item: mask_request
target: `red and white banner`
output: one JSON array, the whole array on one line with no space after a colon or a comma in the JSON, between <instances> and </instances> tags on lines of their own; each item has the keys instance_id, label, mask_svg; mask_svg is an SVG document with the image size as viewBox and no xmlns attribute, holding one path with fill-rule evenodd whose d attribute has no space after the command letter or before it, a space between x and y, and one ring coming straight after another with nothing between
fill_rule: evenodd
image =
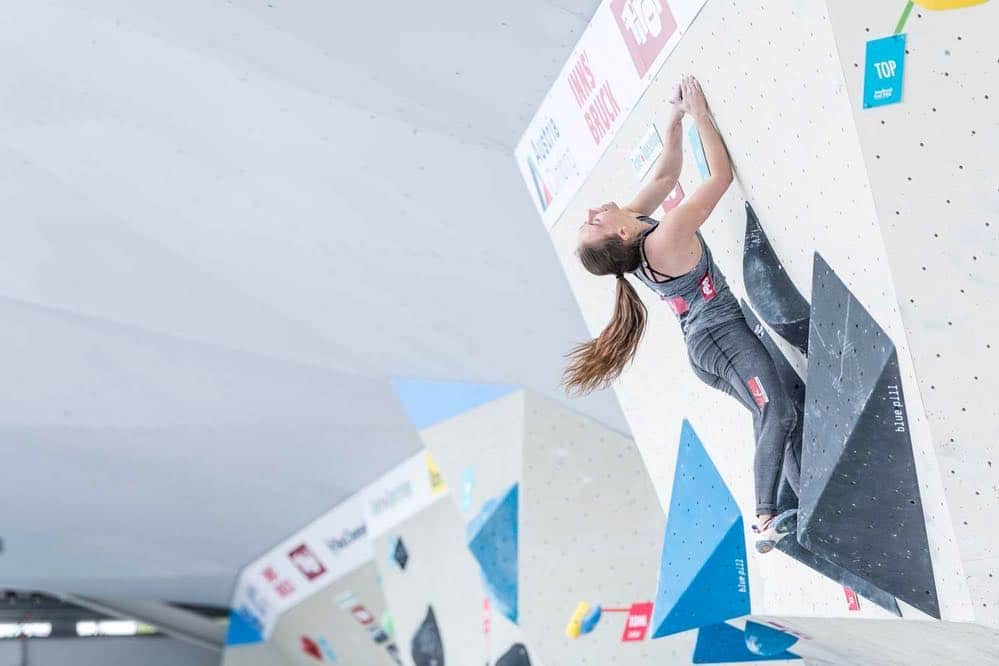
<instances>
[{"instance_id":1,"label":"red and white banner","mask_svg":"<svg viewBox=\"0 0 999 666\"><path fill-rule=\"evenodd\" d=\"M269 638L281 614L334 581L373 559L375 537L416 513L447 492L434 463L425 450L406 460L284 541L244 569L241 573L232 604L233 608L258 629L264 639Z\"/></svg>"},{"instance_id":2,"label":"red and white banner","mask_svg":"<svg viewBox=\"0 0 999 666\"><path fill-rule=\"evenodd\" d=\"M516 148L515 155L518 165L547 228L551 228L614 137L621 125L707 0L603 0Z\"/></svg>"}]
</instances>

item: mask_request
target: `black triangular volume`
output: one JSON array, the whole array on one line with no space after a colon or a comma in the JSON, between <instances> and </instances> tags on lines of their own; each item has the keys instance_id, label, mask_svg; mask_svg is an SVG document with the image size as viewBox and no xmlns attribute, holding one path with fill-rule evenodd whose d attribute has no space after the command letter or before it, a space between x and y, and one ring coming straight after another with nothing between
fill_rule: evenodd
<instances>
[{"instance_id":1,"label":"black triangular volume","mask_svg":"<svg viewBox=\"0 0 999 666\"><path fill-rule=\"evenodd\" d=\"M761 226L757 217L750 204L745 203L747 217L743 263L743 278L749 300L762 319L779 335L804 353L808 351L809 319L810 310L808 303L795 286L781 263Z\"/></svg>"},{"instance_id":2,"label":"black triangular volume","mask_svg":"<svg viewBox=\"0 0 999 666\"><path fill-rule=\"evenodd\" d=\"M444 666L444 652L441 637L432 606L428 610L425 618L413 637L411 645L412 658L415 666Z\"/></svg>"},{"instance_id":3,"label":"black triangular volume","mask_svg":"<svg viewBox=\"0 0 999 666\"><path fill-rule=\"evenodd\" d=\"M496 666L531 666L531 662L526 647L520 643L516 643L509 648L496 662Z\"/></svg>"},{"instance_id":4,"label":"black triangular volume","mask_svg":"<svg viewBox=\"0 0 999 666\"><path fill-rule=\"evenodd\" d=\"M893 342L816 252L813 273L812 304L798 529L798 539L807 549L844 568L928 614L939 619L939 607L896 352Z\"/></svg>"},{"instance_id":5,"label":"black triangular volume","mask_svg":"<svg viewBox=\"0 0 999 666\"><path fill-rule=\"evenodd\" d=\"M897 616L902 616L897 603L893 596L843 568L824 559L808 551L798 543L795 538L786 538L778 543L778 549L788 556L837 583L851 588L858 594ZM759 321L748 304L743 299L740 303L748 325L758 337L773 359L785 391L798 405L803 405L805 386L804 382ZM785 475L780 487L777 498L778 512L798 506L798 499L794 490ZM801 460L801 440L795 437L796 454ZM801 422L800 418L797 434L801 434Z\"/></svg>"}]
</instances>

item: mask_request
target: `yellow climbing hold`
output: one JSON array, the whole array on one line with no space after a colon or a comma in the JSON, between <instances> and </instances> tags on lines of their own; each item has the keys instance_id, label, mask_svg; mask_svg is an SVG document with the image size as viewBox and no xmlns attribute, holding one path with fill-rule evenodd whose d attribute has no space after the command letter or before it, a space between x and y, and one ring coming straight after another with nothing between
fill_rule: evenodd
<instances>
[{"instance_id":1,"label":"yellow climbing hold","mask_svg":"<svg viewBox=\"0 0 999 666\"><path fill-rule=\"evenodd\" d=\"M916 4L928 10L947 10L956 9L983 4L989 0L913 0Z\"/></svg>"},{"instance_id":2,"label":"yellow climbing hold","mask_svg":"<svg viewBox=\"0 0 999 666\"><path fill-rule=\"evenodd\" d=\"M573 612L565 631L567 637L574 639L580 635L581 631L581 624L584 617L588 612L590 607L588 603L584 601L580 601Z\"/></svg>"}]
</instances>

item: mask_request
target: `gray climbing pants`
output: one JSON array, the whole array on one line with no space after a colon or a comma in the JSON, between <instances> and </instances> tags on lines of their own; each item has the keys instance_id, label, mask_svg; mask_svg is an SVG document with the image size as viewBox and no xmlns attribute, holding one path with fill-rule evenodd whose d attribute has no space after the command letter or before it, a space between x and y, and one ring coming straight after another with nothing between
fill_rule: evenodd
<instances>
[{"instance_id":1,"label":"gray climbing pants","mask_svg":"<svg viewBox=\"0 0 999 666\"><path fill-rule=\"evenodd\" d=\"M742 318L722 323L703 330L687 342L689 356L694 372L703 382L735 398L753 414L755 441L754 471L757 514L776 514L778 489L782 478L786 478L795 494L799 494L802 423L803 405L797 405L783 386L774 362L767 350Z\"/></svg>"}]
</instances>

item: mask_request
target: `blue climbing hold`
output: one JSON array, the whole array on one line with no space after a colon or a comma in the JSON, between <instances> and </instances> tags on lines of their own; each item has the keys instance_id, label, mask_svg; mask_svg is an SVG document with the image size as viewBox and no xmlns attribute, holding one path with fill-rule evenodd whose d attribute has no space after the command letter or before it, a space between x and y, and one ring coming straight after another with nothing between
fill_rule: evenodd
<instances>
[{"instance_id":1,"label":"blue climbing hold","mask_svg":"<svg viewBox=\"0 0 999 666\"><path fill-rule=\"evenodd\" d=\"M599 622L602 615L602 607L596 604L583 618L580 625L580 634L586 634L591 633L595 628Z\"/></svg>"},{"instance_id":2,"label":"blue climbing hold","mask_svg":"<svg viewBox=\"0 0 999 666\"><path fill-rule=\"evenodd\" d=\"M467 526L468 547L479 564L484 583L498 610L513 622L517 622L518 575L518 484L514 484L499 501L492 499L486 502L482 510Z\"/></svg>"},{"instance_id":3,"label":"blue climbing hold","mask_svg":"<svg viewBox=\"0 0 999 666\"><path fill-rule=\"evenodd\" d=\"M652 624L654 639L748 614L751 609L743 522L739 509L726 484L688 421L684 419L663 546Z\"/></svg>"},{"instance_id":4,"label":"blue climbing hold","mask_svg":"<svg viewBox=\"0 0 999 666\"><path fill-rule=\"evenodd\" d=\"M410 420L416 429L420 430L444 421L479 406L505 396L517 390L517 386L406 379L393 379L392 384Z\"/></svg>"},{"instance_id":5,"label":"blue climbing hold","mask_svg":"<svg viewBox=\"0 0 999 666\"><path fill-rule=\"evenodd\" d=\"M752 621L747 621L744 632L745 644L749 651L758 656L773 656L783 653L798 641L797 637L775 628Z\"/></svg>"},{"instance_id":6,"label":"blue climbing hold","mask_svg":"<svg viewBox=\"0 0 999 666\"><path fill-rule=\"evenodd\" d=\"M699 629L692 661L695 664L720 664L738 662L745 662L779 660L792 660L801 659L798 655L786 651L765 655L754 653L747 649L745 633L723 622L704 626Z\"/></svg>"}]
</instances>

